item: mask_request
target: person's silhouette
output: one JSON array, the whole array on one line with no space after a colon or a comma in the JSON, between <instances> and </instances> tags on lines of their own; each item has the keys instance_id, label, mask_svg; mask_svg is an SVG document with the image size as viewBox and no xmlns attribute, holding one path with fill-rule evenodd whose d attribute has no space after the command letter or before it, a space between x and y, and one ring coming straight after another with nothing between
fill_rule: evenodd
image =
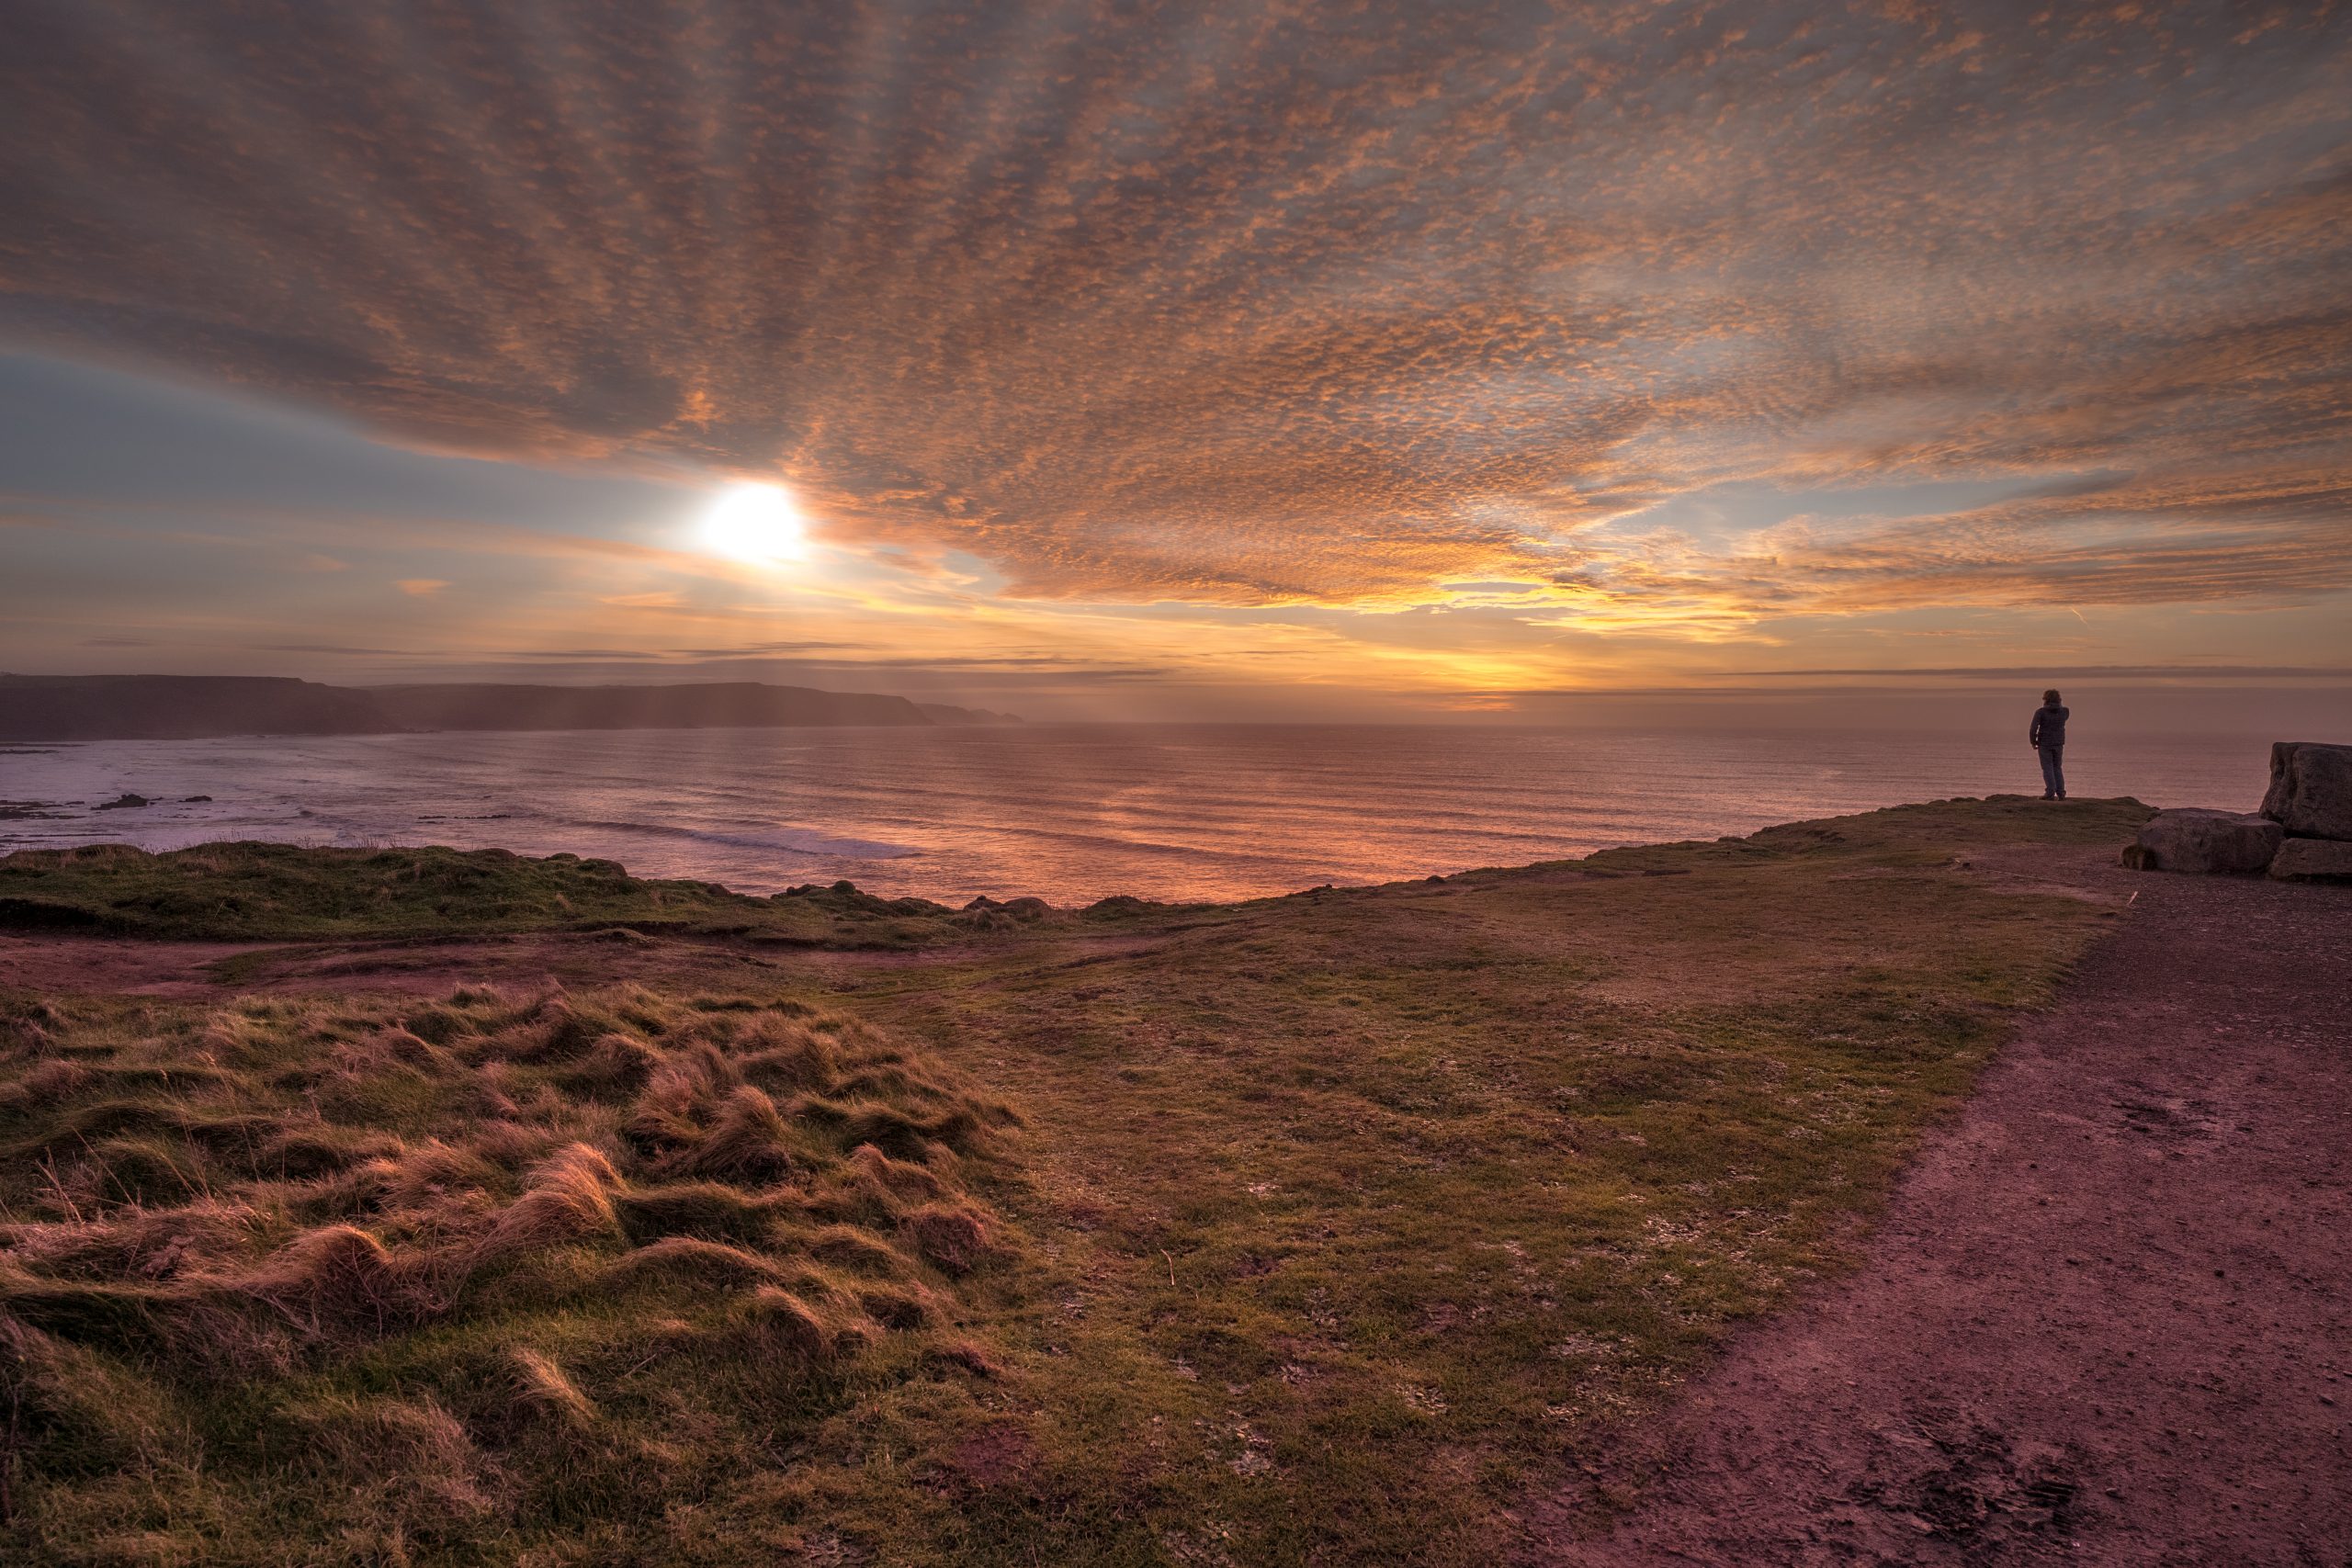
<instances>
[{"instance_id":1,"label":"person's silhouette","mask_svg":"<svg viewBox=\"0 0 2352 1568\"><path fill-rule=\"evenodd\" d=\"M2070 710L2061 703L2061 694L2053 688L2043 693L2043 705L2034 713L2030 728L2030 742L2038 751L2045 785L2043 799L2065 799L2066 794L2063 767L2063 752L2065 741L2065 728Z\"/></svg>"}]
</instances>

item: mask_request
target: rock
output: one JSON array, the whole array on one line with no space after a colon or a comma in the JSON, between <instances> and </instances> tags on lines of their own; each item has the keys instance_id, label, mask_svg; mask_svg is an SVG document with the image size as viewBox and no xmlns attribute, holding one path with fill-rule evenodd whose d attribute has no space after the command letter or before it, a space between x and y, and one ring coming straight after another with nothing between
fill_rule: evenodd
<instances>
[{"instance_id":1,"label":"rock","mask_svg":"<svg viewBox=\"0 0 2352 1568\"><path fill-rule=\"evenodd\" d=\"M197 795L183 798L182 804L210 803L214 798L208 795Z\"/></svg>"},{"instance_id":2,"label":"rock","mask_svg":"<svg viewBox=\"0 0 2352 1568\"><path fill-rule=\"evenodd\" d=\"M112 801L98 804L95 808L99 811L144 807L153 804L148 798L133 793L127 792Z\"/></svg>"},{"instance_id":3,"label":"rock","mask_svg":"<svg viewBox=\"0 0 2352 1568\"><path fill-rule=\"evenodd\" d=\"M2269 874L2276 878L2304 881L2352 881L2352 842L2332 839L2287 837L2269 864Z\"/></svg>"},{"instance_id":4,"label":"rock","mask_svg":"<svg viewBox=\"0 0 2352 1568\"><path fill-rule=\"evenodd\" d=\"M1044 899L1034 897L1020 897L1002 904L1003 911L1016 919L1034 920L1044 917L1051 912L1051 906Z\"/></svg>"},{"instance_id":5,"label":"rock","mask_svg":"<svg viewBox=\"0 0 2352 1568\"><path fill-rule=\"evenodd\" d=\"M2272 746L2270 784L2261 807L2262 815L2279 823L2289 835L2352 841L2352 745L2281 741Z\"/></svg>"},{"instance_id":6,"label":"rock","mask_svg":"<svg viewBox=\"0 0 2352 1568\"><path fill-rule=\"evenodd\" d=\"M2265 870L2286 835L2278 823L2261 816L2200 808L2162 810L2143 826L2135 843L2125 850L2122 863L2133 868L2199 874L2252 874Z\"/></svg>"}]
</instances>

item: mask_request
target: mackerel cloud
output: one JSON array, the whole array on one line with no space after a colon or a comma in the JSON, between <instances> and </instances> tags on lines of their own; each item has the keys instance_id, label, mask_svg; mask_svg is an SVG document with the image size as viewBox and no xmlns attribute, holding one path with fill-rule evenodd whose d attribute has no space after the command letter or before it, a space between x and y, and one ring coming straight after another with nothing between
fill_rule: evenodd
<instances>
[{"instance_id":1,"label":"mackerel cloud","mask_svg":"<svg viewBox=\"0 0 2352 1568\"><path fill-rule=\"evenodd\" d=\"M10 8L0 105L0 336L70 354L164 364L344 411L402 440L498 456L668 459L794 480L842 536L987 560L1017 595L1128 601L1408 603L1448 582L1498 580L1563 595L1721 592L1760 611L2049 600L2056 580L2126 603L2225 598L2352 583L2352 20L2338 5L1664 5L874 4L282 4L28 0ZM1618 536L1644 507L1734 481L1817 491L1944 480L2016 482L1996 506L1862 524L1789 522L1737 542Z\"/></svg>"}]
</instances>

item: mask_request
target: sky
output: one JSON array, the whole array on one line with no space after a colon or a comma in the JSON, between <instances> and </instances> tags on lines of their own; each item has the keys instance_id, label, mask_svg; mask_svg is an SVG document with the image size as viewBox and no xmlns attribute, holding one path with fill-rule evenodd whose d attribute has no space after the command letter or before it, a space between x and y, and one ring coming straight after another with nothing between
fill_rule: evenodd
<instances>
[{"instance_id":1,"label":"sky","mask_svg":"<svg viewBox=\"0 0 2352 1568\"><path fill-rule=\"evenodd\" d=\"M2195 690L2352 690L2352 14L2338 4L1340 4L836 0L822 4L16 0L0 72L0 669L285 673L334 681L769 679L978 702L1045 716L1538 716L1584 694L2031 688L2054 681Z\"/></svg>"}]
</instances>

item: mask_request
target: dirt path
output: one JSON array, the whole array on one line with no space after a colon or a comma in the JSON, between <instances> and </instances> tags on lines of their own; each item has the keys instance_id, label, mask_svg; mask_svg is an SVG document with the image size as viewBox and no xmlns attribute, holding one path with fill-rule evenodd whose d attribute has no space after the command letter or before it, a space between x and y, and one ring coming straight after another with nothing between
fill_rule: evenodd
<instances>
[{"instance_id":1,"label":"dirt path","mask_svg":"<svg viewBox=\"0 0 2352 1568\"><path fill-rule=\"evenodd\" d=\"M0 933L0 986L21 987L47 994L130 994L174 998L211 995L223 989L210 965L250 953L277 950L281 944L243 942L158 942L76 935Z\"/></svg>"},{"instance_id":2,"label":"dirt path","mask_svg":"<svg viewBox=\"0 0 2352 1568\"><path fill-rule=\"evenodd\" d=\"M2030 1023L1953 1124L1933 1135L1898 1192L1860 1271L1806 1307L1753 1330L1685 1398L1623 1474L1645 1500L1612 1530L1595 1538L1596 1495L1583 1488L1531 1510L1544 1563L1616 1568L1668 1564L2086 1564L2344 1568L2352 1562L2352 889L2126 873L2082 862L2063 873L2082 886L2139 895L2126 924L2090 955L2055 1010Z\"/></svg>"},{"instance_id":3,"label":"dirt path","mask_svg":"<svg viewBox=\"0 0 2352 1568\"><path fill-rule=\"evenodd\" d=\"M137 995L175 999L222 998L246 991L351 990L438 995L459 984L491 983L534 988L559 982L571 985L631 980L649 984L720 978L730 969L786 969L798 976L838 976L869 970L939 968L1023 953L1034 967L1059 970L1130 957L1167 945L1169 933L1049 933L1021 949L976 943L901 951L775 946L691 935L630 937L627 932L493 934L471 938L294 942L176 941L76 934L0 932L0 987L21 987L49 994ZM252 959L223 973L221 960Z\"/></svg>"}]
</instances>

